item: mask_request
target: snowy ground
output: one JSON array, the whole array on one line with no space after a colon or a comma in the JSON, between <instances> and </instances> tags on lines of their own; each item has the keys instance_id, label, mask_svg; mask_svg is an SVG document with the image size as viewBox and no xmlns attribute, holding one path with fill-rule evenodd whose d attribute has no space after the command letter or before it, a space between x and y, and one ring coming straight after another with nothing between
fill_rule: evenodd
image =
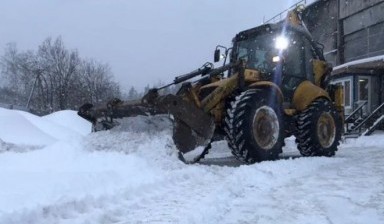
<instances>
[{"instance_id":1,"label":"snowy ground","mask_svg":"<svg viewBox=\"0 0 384 224\"><path fill-rule=\"evenodd\" d=\"M89 134L90 124L78 117L74 111L61 111L42 118L23 112L0 109L0 224L25 223L117 223L121 224L134 223L384 223L384 133L378 133L370 137L349 140L341 146L335 158L300 158L293 139L286 139L285 152L278 161L264 162L252 165L243 165L234 159L223 142L216 143L207 159L196 165L186 165L178 160L171 138L169 122L163 117L156 117L155 121L144 118L131 119L117 130Z\"/></svg>"}]
</instances>

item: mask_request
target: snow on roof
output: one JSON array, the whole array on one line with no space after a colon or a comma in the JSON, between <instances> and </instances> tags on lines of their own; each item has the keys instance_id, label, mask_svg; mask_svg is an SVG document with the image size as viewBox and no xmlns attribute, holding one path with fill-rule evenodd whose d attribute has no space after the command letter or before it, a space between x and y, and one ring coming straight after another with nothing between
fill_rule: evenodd
<instances>
[{"instance_id":1,"label":"snow on roof","mask_svg":"<svg viewBox=\"0 0 384 224\"><path fill-rule=\"evenodd\" d=\"M333 70L333 74L337 74L350 71L354 69L369 69L373 70L375 69L384 68L384 55L378 55L380 56L376 56L362 59L356 60L339 65L334 67Z\"/></svg>"}]
</instances>

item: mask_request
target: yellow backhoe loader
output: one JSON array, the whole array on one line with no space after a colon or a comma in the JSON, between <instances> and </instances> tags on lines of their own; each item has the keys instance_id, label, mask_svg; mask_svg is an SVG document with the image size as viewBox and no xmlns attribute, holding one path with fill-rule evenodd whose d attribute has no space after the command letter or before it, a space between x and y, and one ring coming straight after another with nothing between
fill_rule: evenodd
<instances>
[{"instance_id":1,"label":"yellow backhoe loader","mask_svg":"<svg viewBox=\"0 0 384 224\"><path fill-rule=\"evenodd\" d=\"M261 161L276 159L281 152L286 137L294 135L300 152L303 156L333 156L337 150L342 133L343 114L342 87L329 84L329 78L332 68L324 59L322 45L314 40L301 19L302 5L289 12L285 20L276 24L266 24L238 33L233 39L233 45L230 49L219 46L215 49L214 61L217 62L224 57L224 65L215 69L212 63L206 63L200 68L187 74L176 77L173 83L157 89L151 89L141 100L124 102L117 99L112 100L105 106L97 106L87 103L80 108L78 114L93 123L94 131L109 129L118 124L115 119L140 115L145 116L160 114L169 114L173 122L173 139L182 160L188 163L196 162L207 154L212 142L221 137L226 139L233 154L240 160L248 164ZM182 84L177 94L159 95L159 90L173 84ZM185 159L188 152L199 150L195 157Z\"/></svg>"}]
</instances>

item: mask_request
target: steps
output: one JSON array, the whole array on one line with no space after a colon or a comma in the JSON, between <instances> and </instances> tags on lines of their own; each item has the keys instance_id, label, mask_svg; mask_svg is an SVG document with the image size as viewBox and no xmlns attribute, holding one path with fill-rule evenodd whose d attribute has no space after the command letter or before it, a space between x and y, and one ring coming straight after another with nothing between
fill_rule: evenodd
<instances>
[{"instance_id":1,"label":"steps","mask_svg":"<svg viewBox=\"0 0 384 224\"><path fill-rule=\"evenodd\" d=\"M384 125L384 103L377 107L372 113L368 115L364 115L362 110L366 102L361 105L354 111L345 119L345 131L344 138L356 138L362 135L367 136L372 134L376 130Z\"/></svg>"},{"instance_id":2,"label":"steps","mask_svg":"<svg viewBox=\"0 0 384 224\"><path fill-rule=\"evenodd\" d=\"M373 133L379 125L383 124L384 120L384 115L382 115L373 123L374 124L367 129L367 130L362 133L362 135L367 136Z\"/></svg>"}]
</instances>

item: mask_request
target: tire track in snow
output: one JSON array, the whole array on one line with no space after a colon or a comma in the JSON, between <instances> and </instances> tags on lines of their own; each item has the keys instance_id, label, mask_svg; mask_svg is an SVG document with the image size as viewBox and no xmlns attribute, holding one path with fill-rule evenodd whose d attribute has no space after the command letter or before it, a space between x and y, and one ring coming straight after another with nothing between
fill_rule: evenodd
<instances>
[{"instance_id":1,"label":"tire track in snow","mask_svg":"<svg viewBox=\"0 0 384 224\"><path fill-rule=\"evenodd\" d=\"M160 182L142 186L132 189L127 188L112 195L106 195L98 197L87 197L80 199L63 202L58 202L57 204L40 207L32 210L7 214L3 214L0 223L8 224L17 223L86 223L155 223L160 222L183 223L186 215L186 211L193 211L200 198L206 197L210 192L214 191L221 177L205 169L198 166L196 167L188 166L183 169L174 172ZM208 173L204 176L200 176L201 172Z\"/></svg>"},{"instance_id":2,"label":"tire track in snow","mask_svg":"<svg viewBox=\"0 0 384 224\"><path fill-rule=\"evenodd\" d=\"M361 217L373 217L370 223L380 223L380 212L374 204L382 202L383 197L376 197L377 201L372 202L373 195L380 196L369 191L362 199L359 194L353 195L345 195L361 186L353 174L357 172L359 166L350 170L350 165L359 161L358 155L350 154L346 157L342 154L341 158L304 158L261 163L248 166L241 166L237 168L200 165L183 165L171 170L165 169L163 178L157 182L133 188L128 187L114 194L95 198L85 198L40 208L34 211L10 214L7 219L2 219L0 223L22 223L26 219L30 223L115 223L121 224L136 223L285 223L353 223ZM372 158L367 158L360 168L368 168L372 166L377 166L377 172L381 172L384 166L379 164L382 158L371 163ZM379 180L373 179L374 184L384 178L379 176Z\"/></svg>"},{"instance_id":3,"label":"tire track in snow","mask_svg":"<svg viewBox=\"0 0 384 224\"><path fill-rule=\"evenodd\" d=\"M117 223L121 224L132 223L234 223L253 221L259 221L279 223L287 217L293 221L308 218L308 214L312 214L315 207L314 203L309 206L305 202L297 208L297 214L291 214L295 204L288 204L290 209L280 209L281 204L287 204L284 198L280 199L277 189L297 185L297 179L304 179L316 171L323 169L325 163L329 165L335 161L328 160L332 162L319 162L312 168L303 172L292 173L298 168L295 164L299 161L285 161L269 162L248 166L242 166L238 168L199 166L190 166L170 173L168 178L161 183L153 184L128 197L118 201L110 200L102 211L92 212L81 218L84 222L99 223ZM285 169L290 166L294 167L286 172L294 174L294 178L290 177L282 178L285 174L281 168ZM319 218L326 219L320 212L314 212L313 219L319 220ZM298 211L304 207L306 211ZM279 163L283 163L283 167L280 167ZM305 159L302 163L308 163Z\"/></svg>"}]
</instances>

